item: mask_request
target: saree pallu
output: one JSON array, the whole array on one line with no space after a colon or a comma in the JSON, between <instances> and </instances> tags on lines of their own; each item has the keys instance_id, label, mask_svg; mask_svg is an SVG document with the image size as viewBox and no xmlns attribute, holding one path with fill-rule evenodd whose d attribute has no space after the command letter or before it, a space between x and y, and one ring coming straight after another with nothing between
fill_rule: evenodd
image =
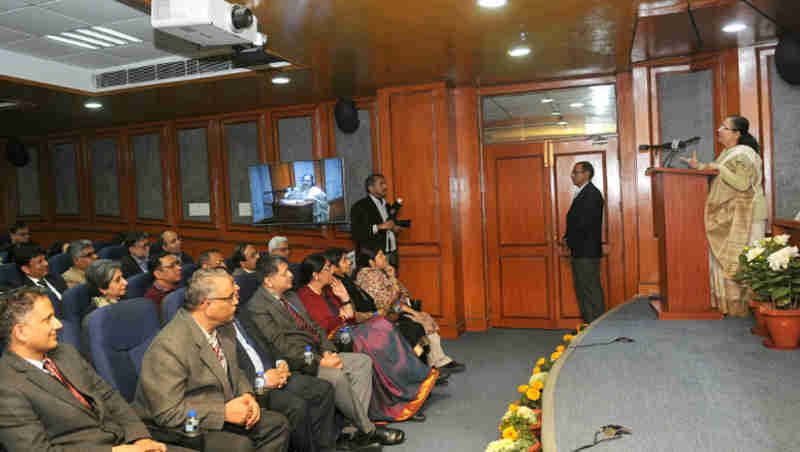
<instances>
[{"instance_id":1,"label":"saree pallu","mask_svg":"<svg viewBox=\"0 0 800 452\"><path fill-rule=\"evenodd\" d=\"M367 354L373 361L373 390L369 410L369 416L372 421L395 422L405 421L416 413L428 397L439 375L439 371L426 365L414 354L413 350L390 322L379 316L368 319L361 323L344 323L337 317L342 304L327 286L321 295L316 294L307 287L302 287L297 293L315 323L322 325L336 322L337 326L329 330L329 337L334 338L342 327L349 326L354 352Z\"/></svg>"}]
</instances>

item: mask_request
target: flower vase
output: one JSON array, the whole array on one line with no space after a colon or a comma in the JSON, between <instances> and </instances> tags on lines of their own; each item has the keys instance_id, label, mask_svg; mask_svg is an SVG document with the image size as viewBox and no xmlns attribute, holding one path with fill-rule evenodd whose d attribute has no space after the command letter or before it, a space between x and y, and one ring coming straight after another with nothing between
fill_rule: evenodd
<instances>
[{"instance_id":1,"label":"flower vase","mask_svg":"<svg viewBox=\"0 0 800 452\"><path fill-rule=\"evenodd\" d=\"M761 312L765 319L767 327L770 337L763 340L764 346L774 349L788 350L798 348L798 341L800 341L800 310L787 310L765 309Z\"/></svg>"},{"instance_id":2,"label":"flower vase","mask_svg":"<svg viewBox=\"0 0 800 452\"><path fill-rule=\"evenodd\" d=\"M753 300L749 301L749 305L753 310L754 316L756 320L756 326L751 329L751 333L759 336L768 337L769 334L766 325L765 319L762 313L762 309L768 308L768 302L764 302Z\"/></svg>"}]
</instances>

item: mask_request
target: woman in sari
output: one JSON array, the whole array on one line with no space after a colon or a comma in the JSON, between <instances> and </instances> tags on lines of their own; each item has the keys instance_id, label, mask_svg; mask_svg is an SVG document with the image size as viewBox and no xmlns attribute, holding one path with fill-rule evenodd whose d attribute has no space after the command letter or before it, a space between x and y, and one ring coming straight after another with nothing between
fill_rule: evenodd
<instances>
[{"instance_id":1,"label":"woman in sari","mask_svg":"<svg viewBox=\"0 0 800 452\"><path fill-rule=\"evenodd\" d=\"M396 309L415 322L423 327L429 344L428 364L440 370L452 373L462 372L466 369L464 364L455 361L444 352L438 332L439 326L429 314L412 308L410 294L403 284L397 279L394 268L389 263L382 251L368 248L361 248L361 257L359 261L368 262L368 266L359 269L356 279L357 285L372 297L380 315L384 316Z\"/></svg>"},{"instance_id":2,"label":"woman in sari","mask_svg":"<svg viewBox=\"0 0 800 452\"><path fill-rule=\"evenodd\" d=\"M712 303L721 313L738 316L748 315L746 290L733 279L738 267L738 257L745 246L764 237L768 215L762 184L762 160L758 153L759 145L749 131L749 121L743 117L734 115L726 118L718 131L718 138L724 149L714 161L709 163L698 162L695 154L690 158L681 158L693 169L716 169L720 173L712 182L705 209L705 222L707 237L711 250L710 259Z\"/></svg>"},{"instance_id":3,"label":"woman in sari","mask_svg":"<svg viewBox=\"0 0 800 452\"><path fill-rule=\"evenodd\" d=\"M345 327L349 329L354 351L369 355L373 362L373 393L369 410L369 418L376 421L399 422L404 420L425 421L425 416L419 411L436 382L439 372L427 366L417 359L410 347L389 322L379 316L373 316L358 322L347 292L341 282L333 277L331 265L322 254L314 254L303 260L302 267L307 283L296 292L313 321L326 331L332 339Z\"/></svg>"}]
</instances>

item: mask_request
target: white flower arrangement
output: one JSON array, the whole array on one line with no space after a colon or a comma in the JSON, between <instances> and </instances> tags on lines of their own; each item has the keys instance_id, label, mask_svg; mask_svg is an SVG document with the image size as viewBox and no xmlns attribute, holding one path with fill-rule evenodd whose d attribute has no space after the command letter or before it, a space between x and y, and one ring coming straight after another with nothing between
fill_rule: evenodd
<instances>
[{"instance_id":1,"label":"white flower arrangement","mask_svg":"<svg viewBox=\"0 0 800 452\"><path fill-rule=\"evenodd\" d=\"M749 262L751 262L765 251L765 248L761 247L756 247L747 251L746 255L748 263Z\"/></svg>"},{"instance_id":2,"label":"white flower arrangement","mask_svg":"<svg viewBox=\"0 0 800 452\"><path fill-rule=\"evenodd\" d=\"M773 237L773 241L778 244L783 246L787 245L788 242L790 238L790 235L786 234L783 234Z\"/></svg>"},{"instance_id":3,"label":"white flower arrangement","mask_svg":"<svg viewBox=\"0 0 800 452\"><path fill-rule=\"evenodd\" d=\"M544 384L545 383L547 378L548 372L539 372L532 375L529 380L529 385L532 385L535 381L539 381Z\"/></svg>"},{"instance_id":4,"label":"white flower arrangement","mask_svg":"<svg viewBox=\"0 0 800 452\"><path fill-rule=\"evenodd\" d=\"M514 452L517 445L515 441L510 439L500 439L491 442L487 445L486 452Z\"/></svg>"},{"instance_id":5,"label":"white flower arrangement","mask_svg":"<svg viewBox=\"0 0 800 452\"><path fill-rule=\"evenodd\" d=\"M524 406L520 406L517 410L516 414L532 424L535 425L539 423L539 414L535 412L529 408Z\"/></svg>"},{"instance_id":6,"label":"white flower arrangement","mask_svg":"<svg viewBox=\"0 0 800 452\"><path fill-rule=\"evenodd\" d=\"M774 252L767 257L767 260L771 269L774 271L786 270L791 259L800 256L800 252L798 251L798 247L794 246L795 247L786 247Z\"/></svg>"}]
</instances>

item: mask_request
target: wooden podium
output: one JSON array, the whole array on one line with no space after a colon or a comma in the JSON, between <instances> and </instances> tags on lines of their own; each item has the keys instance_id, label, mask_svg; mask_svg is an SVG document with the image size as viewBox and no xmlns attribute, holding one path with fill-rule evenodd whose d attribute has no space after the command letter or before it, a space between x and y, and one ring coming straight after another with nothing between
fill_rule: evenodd
<instances>
[{"instance_id":1,"label":"wooden podium","mask_svg":"<svg viewBox=\"0 0 800 452\"><path fill-rule=\"evenodd\" d=\"M693 319L722 319L723 315L711 307L709 251L704 222L704 210L708 192L708 178L718 174L718 170L702 170L667 168L649 168L645 174L651 176L655 234L658 239L661 300L650 303L662 319L684 320Z\"/></svg>"}]
</instances>

